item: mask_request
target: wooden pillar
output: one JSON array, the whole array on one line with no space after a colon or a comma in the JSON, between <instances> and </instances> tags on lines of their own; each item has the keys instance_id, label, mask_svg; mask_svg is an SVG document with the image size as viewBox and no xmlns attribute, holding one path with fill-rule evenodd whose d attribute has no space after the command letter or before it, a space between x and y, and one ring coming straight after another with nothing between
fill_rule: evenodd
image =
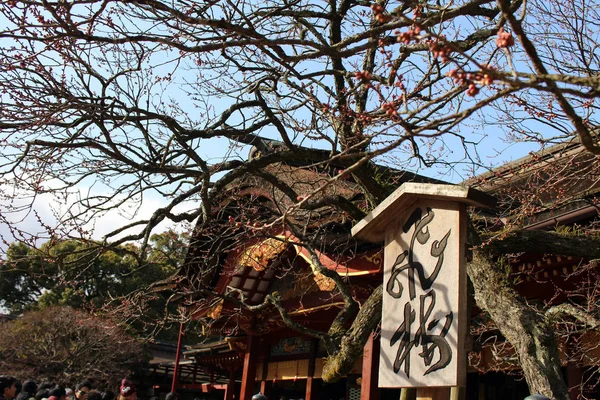
<instances>
[{"instance_id":1,"label":"wooden pillar","mask_svg":"<svg viewBox=\"0 0 600 400\"><path fill-rule=\"evenodd\" d=\"M169 366L165 366L164 376L167 381L169 378L169 374L170 368Z\"/></svg>"},{"instance_id":2,"label":"wooden pillar","mask_svg":"<svg viewBox=\"0 0 600 400\"><path fill-rule=\"evenodd\" d=\"M312 400L316 399L315 387L314 382L314 377L316 361L316 357L318 348L318 340L312 340L310 349L309 358L307 378L305 395L304 400Z\"/></svg>"},{"instance_id":3,"label":"wooden pillar","mask_svg":"<svg viewBox=\"0 0 600 400\"><path fill-rule=\"evenodd\" d=\"M363 353L362 366L361 400L380 400L380 392L378 386L379 354L379 340L374 339L374 335L372 332L367 342L364 347Z\"/></svg>"},{"instance_id":4,"label":"wooden pillar","mask_svg":"<svg viewBox=\"0 0 600 400\"><path fill-rule=\"evenodd\" d=\"M268 383L266 380L262 380L260 384L260 393L261 393L268 397L269 396L270 388L268 385Z\"/></svg>"},{"instance_id":5,"label":"wooden pillar","mask_svg":"<svg viewBox=\"0 0 600 400\"><path fill-rule=\"evenodd\" d=\"M401 388L400 399L401 400L415 400L416 398L416 389L414 388Z\"/></svg>"},{"instance_id":6,"label":"wooden pillar","mask_svg":"<svg viewBox=\"0 0 600 400\"><path fill-rule=\"evenodd\" d=\"M247 348L244 356L244 360L242 378L240 396L240 400L250 400L255 393L253 394L256 377L256 368L258 360L257 338L253 335L249 335L247 341Z\"/></svg>"},{"instance_id":7,"label":"wooden pillar","mask_svg":"<svg viewBox=\"0 0 600 400\"><path fill-rule=\"evenodd\" d=\"M449 400L450 394L450 387L422 387L421 388L417 388L417 392L416 397L417 400Z\"/></svg>"},{"instance_id":8,"label":"wooden pillar","mask_svg":"<svg viewBox=\"0 0 600 400\"><path fill-rule=\"evenodd\" d=\"M314 400L316 397L314 381L314 377L307 377L306 384L305 396L304 400Z\"/></svg>"},{"instance_id":9,"label":"wooden pillar","mask_svg":"<svg viewBox=\"0 0 600 400\"><path fill-rule=\"evenodd\" d=\"M233 400L234 393L235 389L235 372L232 368L230 371L229 381L225 390L224 400Z\"/></svg>"},{"instance_id":10,"label":"wooden pillar","mask_svg":"<svg viewBox=\"0 0 600 400\"><path fill-rule=\"evenodd\" d=\"M484 382L482 381L480 381L478 385L478 399L481 400L486 400L486 386Z\"/></svg>"},{"instance_id":11,"label":"wooden pillar","mask_svg":"<svg viewBox=\"0 0 600 400\"><path fill-rule=\"evenodd\" d=\"M465 399L466 393L465 388L463 387L451 387L450 394L450 400L461 400Z\"/></svg>"},{"instance_id":12,"label":"wooden pillar","mask_svg":"<svg viewBox=\"0 0 600 400\"><path fill-rule=\"evenodd\" d=\"M265 396L270 397L270 388L268 380L267 382L268 370L268 366L269 362L267 358L263 363L262 366L262 371L260 385L260 393L264 394Z\"/></svg>"},{"instance_id":13,"label":"wooden pillar","mask_svg":"<svg viewBox=\"0 0 600 400\"><path fill-rule=\"evenodd\" d=\"M578 400L582 392L583 373L581 368L576 366L567 366L567 377L569 400Z\"/></svg>"},{"instance_id":14,"label":"wooden pillar","mask_svg":"<svg viewBox=\"0 0 600 400\"><path fill-rule=\"evenodd\" d=\"M267 382L268 374L268 370L270 359L270 346L268 347L266 351L264 356L263 363L262 367L263 367L262 371L260 387L260 392L265 395L265 396L270 397L270 388L268 380Z\"/></svg>"},{"instance_id":15,"label":"wooden pillar","mask_svg":"<svg viewBox=\"0 0 600 400\"><path fill-rule=\"evenodd\" d=\"M193 377L192 382L195 386L197 379L198 365L196 360L193 369Z\"/></svg>"},{"instance_id":16,"label":"wooden pillar","mask_svg":"<svg viewBox=\"0 0 600 400\"><path fill-rule=\"evenodd\" d=\"M171 388L171 392L175 393L176 391L177 382L179 377L180 372L179 367L180 358L182 342L182 338L184 334L183 332L184 328L183 322L180 322L180 328L178 338L177 350L175 363L172 382Z\"/></svg>"}]
</instances>

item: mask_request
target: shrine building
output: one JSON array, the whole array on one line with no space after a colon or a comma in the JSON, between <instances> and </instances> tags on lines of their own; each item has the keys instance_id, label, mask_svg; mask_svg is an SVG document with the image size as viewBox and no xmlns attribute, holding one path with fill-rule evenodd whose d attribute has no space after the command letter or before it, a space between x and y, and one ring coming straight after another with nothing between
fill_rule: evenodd
<instances>
[{"instance_id":1,"label":"shrine building","mask_svg":"<svg viewBox=\"0 0 600 400\"><path fill-rule=\"evenodd\" d=\"M306 208L295 207L301 196L293 200L272 180L250 175L235 180L224 190L212 223L195 228L182 278L190 295L180 301L191 319L204 321L203 343L187 344L177 365L170 363L155 366L154 374L175 376L176 388L184 398L249 400L260 391L270 399L339 400L400 399L401 389L378 388L380 331L374 330L351 370L337 382L327 383L322 380L323 368L328 356L324 343L309 334L314 331L326 333L345 303L333 280L320 270L321 266L337 273L348 285L354 298L361 306L382 282L383 254L382 245L351 238L350 231L356 222L353 210L366 212L371 206L358 183L349 178L337 179L315 194ZM600 184L593 174L582 177L572 172L596 163L595 157L587 155L577 143L550 148L462 183L496 197L501 204L491 209L473 209L473 222L492 232L512 222L510 210L524 203L512 194L519 189L534 188L539 209L519 223L527 229L552 229L559 225L587 224L598 217L597 189ZM474 303L469 305L470 338L467 342L468 357L466 387L452 390L449 398L487 400L523 399L528 393L527 386L519 374L514 352L493 329ZM588 275L575 273L587 260L583 258L541 254L532 251L513 255L509 266L517 291L531 302L558 304L565 301L574 301L568 297ZM589 369L600 361L598 335L587 333L579 337L578 350L587 354L576 362L564 354L564 372L573 400L583 392L593 398L600 398L598 389L574 384L599 378ZM272 175L301 195L312 193L339 172L335 167L307 167L290 162L266 166L265 173ZM438 184L442 182L407 172L381 167L376 179L385 181L392 191L407 182ZM540 207L558 198L558 191L565 200L548 208ZM342 206L333 207L324 199L336 198ZM282 222L285 217L302 231L295 230ZM264 304L266 296L275 296L277 303ZM563 182L551 173L561 167ZM283 320L280 306L289 321ZM405 393L403 399L410 399L411 393Z\"/></svg>"}]
</instances>

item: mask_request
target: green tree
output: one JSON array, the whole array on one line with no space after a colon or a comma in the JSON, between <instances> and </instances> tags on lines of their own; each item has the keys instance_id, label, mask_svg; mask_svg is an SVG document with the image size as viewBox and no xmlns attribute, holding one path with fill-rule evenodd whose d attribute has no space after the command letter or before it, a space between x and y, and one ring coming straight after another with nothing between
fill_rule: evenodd
<instances>
[{"instance_id":1,"label":"green tree","mask_svg":"<svg viewBox=\"0 0 600 400\"><path fill-rule=\"evenodd\" d=\"M7 308L14 314L19 314L28 309L39 309L55 305L67 306L84 309L103 309L110 310L124 298L140 289L173 275L182 262L186 247L186 236L172 231L152 235L147 257L142 258L138 247L131 245L122 246L118 248L102 248L99 243L79 240L68 240L50 241L35 249L22 243L14 243L9 246L6 259L0 266L0 306ZM155 296L150 307L158 308L157 313L162 313L165 306L165 299L160 296Z\"/></svg>"},{"instance_id":2,"label":"green tree","mask_svg":"<svg viewBox=\"0 0 600 400\"><path fill-rule=\"evenodd\" d=\"M49 287L52 283L51 277L55 273L46 274L40 267L39 259L31 256L34 250L30 247L22 243L13 243L8 247L6 258L0 265L0 293L2 293L0 300L0 306L7 308L14 314L18 314L28 307L35 303L39 297L43 294L45 288Z\"/></svg>"},{"instance_id":3,"label":"green tree","mask_svg":"<svg viewBox=\"0 0 600 400\"><path fill-rule=\"evenodd\" d=\"M149 261L163 266L171 272L182 266L185 258L189 241L189 234L185 233L178 233L172 230L168 230L159 234L153 234L150 238L150 246L148 258Z\"/></svg>"}]
</instances>

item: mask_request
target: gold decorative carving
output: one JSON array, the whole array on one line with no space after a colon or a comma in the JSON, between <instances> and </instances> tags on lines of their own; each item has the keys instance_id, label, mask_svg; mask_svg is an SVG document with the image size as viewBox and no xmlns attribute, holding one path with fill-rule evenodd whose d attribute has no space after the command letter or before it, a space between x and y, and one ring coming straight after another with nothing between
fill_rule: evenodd
<instances>
[{"instance_id":1,"label":"gold decorative carving","mask_svg":"<svg viewBox=\"0 0 600 400\"><path fill-rule=\"evenodd\" d=\"M314 281L317 285L321 291L332 291L335 287L335 283L332 279L325 276L319 272L318 273L315 269L314 274Z\"/></svg>"},{"instance_id":2,"label":"gold decorative carving","mask_svg":"<svg viewBox=\"0 0 600 400\"><path fill-rule=\"evenodd\" d=\"M364 255L360 257L365 260L371 264L378 267L381 271L381 269L383 265L383 251L379 251L375 253L370 255Z\"/></svg>"},{"instance_id":3,"label":"gold decorative carving","mask_svg":"<svg viewBox=\"0 0 600 400\"><path fill-rule=\"evenodd\" d=\"M211 308L207 314L208 317L213 319L217 319L220 315L223 308L223 300L220 300L215 306L211 307Z\"/></svg>"},{"instance_id":4,"label":"gold decorative carving","mask_svg":"<svg viewBox=\"0 0 600 400\"><path fill-rule=\"evenodd\" d=\"M240 255L236 261L236 264L242 267L249 267L254 269L257 271L262 271L267 267L269 263L286 249L288 245L288 243L280 239L274 238L269 238L254 245L250 246L244 251Z\"/></svg>"}]
</instances>

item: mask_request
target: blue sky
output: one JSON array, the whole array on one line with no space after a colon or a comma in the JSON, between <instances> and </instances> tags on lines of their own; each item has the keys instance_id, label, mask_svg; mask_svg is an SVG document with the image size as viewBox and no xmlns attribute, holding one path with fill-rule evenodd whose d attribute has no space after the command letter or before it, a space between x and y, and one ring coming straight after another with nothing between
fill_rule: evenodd
<instances>
[{"instance_id":1,"label":"blue sky","mask_svg":"<svg viewBox=\"0 0 600 400\"><path fill-rule=\"evenodd\" d=\"M145 62L147 66L152 65L152 74L148 80L137 81L139 92L147 90L148 102L158 109L164 107L186 116L186 123L192 126L202 127L231 104L232 100L225 95L204 97L201 102L195 100L196 93L192 92L197 73L203 73L205 78L219 79L210 68L195 66L193 57L184 58L180 65L178 52L161 51ZM473 173L483 173L484 169L473 170L471 160L466 158L461 143L455 138L448 136L444 142L432 143L433 160L442 161L436 168L428 169L413 162L407 162L401 149L375 160L396 168L409 169L414 172L455 183L471 177ZM468 146L471 151L475 149L480 163L487 166L498 166L523 156L538 148L534 145L516 142L509 143L504 141L505 130L498 126L485 124L485 114L475 117L461 128L460 132L477 144ZM147 218L156 208L166 204L167 200L156 192L148 191L143 198L133 198L118 212L112 210L85 228L93 231L93 236L99 239L111 229L131 221L131 218ZM213 139L197 142L199 154L209 162L235 158L245 159L249 150L247 146L238 146L225 139ZM65 212L68 205L53 198L48 194L42 194L36 200L33 207L42 220L51 225L53 220ZM40 228L35 213L12 215L10 221L21 229L36 233ZM100 194L109 187L88 179L71 188L75 198L78 194L84 197L89 193ZM260 135L267 137L278 138L273 126L260 131ZM306 140L301 143L308 146L325 147L324 142ZM0 225L0 234L7 237L10 233L7 226ZM307 64L302 67L309 70L322 67L315 64ZM298 113L297 118L310 120L310 115ZM231 118L231 123L241 122L241 115ZM173 73L172 80L159 80ZM425 140L422 147L427 150L428 144ZM111 182L118 185L120 177ZM443 162L454 164L451 169ZM74 73L67 70L67 75ZM491 116L490 110L486 116ZM165 225L164 229L171 226Z\"/></svg>"}]
</instances>

